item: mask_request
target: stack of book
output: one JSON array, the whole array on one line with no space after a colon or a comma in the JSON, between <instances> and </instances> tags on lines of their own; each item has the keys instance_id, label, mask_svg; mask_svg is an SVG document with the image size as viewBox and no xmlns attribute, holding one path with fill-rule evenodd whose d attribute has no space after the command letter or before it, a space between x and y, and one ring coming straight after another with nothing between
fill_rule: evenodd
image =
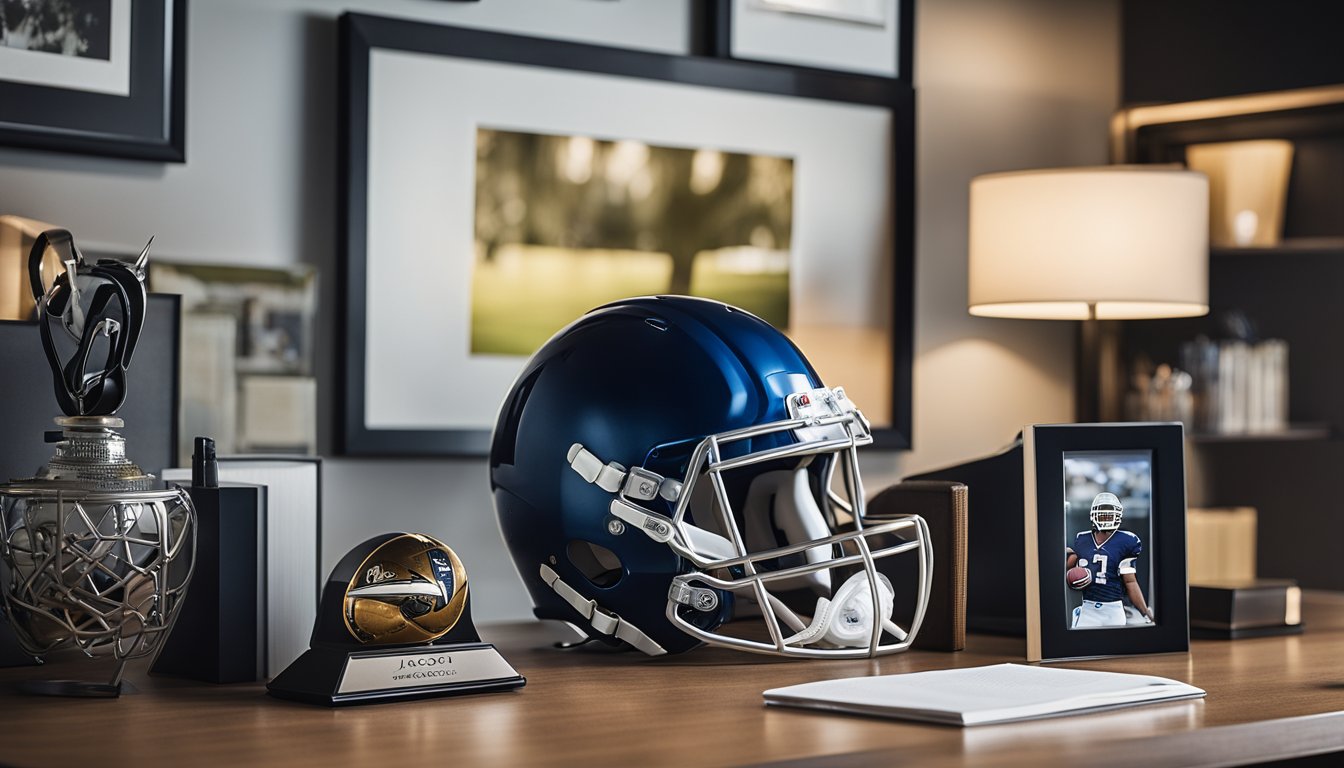
<instances>
[{"instance_id":1,"label":"stack of book","mask_svg":"<svg viewBox=\"0 0 1344 768\"><path fill-rule=\"evenodd\" d=\"M1270 339L1251 344L1243 341L1211 341L1205 337L1181 345L1181 367L1191 375L1195 399L1194 428L1199 431L1222 434L1265 433L1285 429L1288 423L1288 345L1284 340Z\"/></svg>"},{"instance_id":2,"label":"stack of book","mask_svg":"<svg viewBox=\"0 0 1344 768\"><path fill-rule=\"evenodd\" d=\"M1298 633L1302 632L1301 611L1301 590L1294 581L1283 579L1258 579L1202 585L1191 584L1189 590L1189 612L1192 638L1234 639Z\"/></svg>"}]
</instances>

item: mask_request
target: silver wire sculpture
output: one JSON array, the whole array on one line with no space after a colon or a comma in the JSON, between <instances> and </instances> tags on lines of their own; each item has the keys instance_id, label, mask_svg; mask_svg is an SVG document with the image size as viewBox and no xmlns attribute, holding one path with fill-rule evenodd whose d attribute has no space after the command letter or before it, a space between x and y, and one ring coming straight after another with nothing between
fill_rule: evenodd
<instances>
[{"instance_id":1,"label":"silver wire sculpture","mask_svg":"<svg viewBox=\"0 0 1344 768\"><path fill-rule=\"evenodd\" d=\"M189 584L195 552L196 520L190 497L179 486L164 490L126 455L125 440L115 431L125 423L113 415L126 397L125 375L144 321L146 298L143 282L149 246L131 263L110 259L86 262L67 230L51 230L38 237L29 256L29 272L44 349L53 373L56 398L65 415L54 420L62 429L55 454L33 477L0 485L0 579L6 612L23 650L39 658L59 648L76 647L91 657L113 657L117 662L110 682L44 681L27 686L33 692L60 695L119 696L126 661L155 654L174 623ZM49 281L41 272L47 248L59 254L66 270Z\"/></svg>"}]
</instances>

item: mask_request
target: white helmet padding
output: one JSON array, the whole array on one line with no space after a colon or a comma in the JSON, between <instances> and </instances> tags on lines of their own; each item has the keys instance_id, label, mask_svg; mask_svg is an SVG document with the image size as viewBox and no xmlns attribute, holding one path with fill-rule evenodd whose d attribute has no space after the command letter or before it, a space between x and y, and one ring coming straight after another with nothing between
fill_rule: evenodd
<instances>
[{"instance_id":1,"label":"white helmet padding","mask_svg":"<svg viewBox=\"0 0 1344 768\"><path fill-rule=\"evenodd\" d=\"M894 591L886 574L878 573L878 617L873 615L873 602L867 573L861 571L849 577L832 598L820 597L812 619L806 628L783 641L787 645L823 645L835 647L864 647L870 642L875 622L902 641L906 638L906 632L890 620L894 605Z\"/></svg>"},{"instance_id":2,"label":"white helmet padding","mask_svg":"<svg viewBox=\"0 0 1344 768\"><path fill-rule=\"evenodd\" d=\"M824 518L813 493L807 468L801 467L794 470L778 470L759 475L752 482L742 511L747 551L760 552L788 545L818 541L831 535L832 531ZM809 589L819 595L829 595L831 588L830 570L820 570L776 583L776 589ZM805 550L798 561L813 564L833 560L831 546L815 546Z\"/></svg>"}]
</instances>

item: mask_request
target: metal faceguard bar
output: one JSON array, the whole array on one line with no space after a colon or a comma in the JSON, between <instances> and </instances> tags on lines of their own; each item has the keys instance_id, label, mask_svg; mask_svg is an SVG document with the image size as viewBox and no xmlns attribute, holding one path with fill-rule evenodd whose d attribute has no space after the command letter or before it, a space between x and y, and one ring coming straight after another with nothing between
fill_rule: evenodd
<instances>
[{"instance_id":1,"label":"metal faceguard bar","mask_svg":"<svg viewBox=\"0 0 1344 768\"><path fill-rule=\"evenodd\" d=\"M924 618L931 586L932 550L926 523L916 516L863 529L864 493L858 470L857 448L872 443L870 424L852 404L843 413L793 418L712 435L701 441L693 452L671 522L673 534L666 544L701 570L713 570L739 566L746 572L743 578L725 582L701 573L678 578L674 583L696 580L727 590L752 589L773 640L770 644L708 632L688 623L677 614L678 603L670 598L665 612L674 625L705 642L754 652L819 658L868 657L905 650L913 640ZM919 551L921 594L910 630L900 642L881 645L882 623L876 622L867 648L822 649L786 646L775 609L789 610L766 589L766 582L862 562L867 575L874 612L881 603L874 560L913 549ZM830 467L824 483L828 496L852 514L854 531L821 539L749 554L734 518L721 473L737 468L790 457L842 452L846 468L843 477L849 505L837 498L830 487L836 465ZM713 486L721 527L728 532L737 557L709 559L691 547L685 520L694 486L702 475L708 476ZM759 573L755 563L849 541L856 543L860 553L788 569ZM799 442L729 459L722 459L723 445L787 431L792 432ZM914 526L918 540L872 552L866 537L892 533ZM808 394L820 395L830 404L831 390L818 390ZM835 436L824 436L830 426L840 427ZM791 407L801 394L789 395ZM835 396L844 401L843 390L835 390ZM822 435L807 440L806 435Z\"/></svg>"},{"instance_id":2,"label":"metal faceguard bar","mask_svg":"<svg viewBox=\"0 0 1344 768\"><path fill-rule=\"evenodd\" d=\"M861 530L778 549L747 558L737 558L731 564L740 564L749 572L744 577L730 580L720 579L705 573L692 573L673 578L673 589L697 583L734 592L748 588L753 590L771 638L770 643L725 635L704 630L686 621L677 611L681 604L669 599L666 610L668 620L685 632L707 643L756 653L814 658L868 658L906 650L915 639L924 619L931 590L932 548L927 525L919 516L911 516ZM786 645L778 614L794 619L788 622L796 631L801 620L767 590L769 582L862 562L876 616L880 600L875 560L914 550L918 552L920 593L911 627L898 642L884 644L879 641L884 630L882 622L874 621L868 647L838 648L811 648ZM815 546L827 546L847 541L855 542L860 552L826 561L766 572L756 572L751 561L798 553ZM874 550L869 545L867 538L912 529L916 532L915 540Z\"/></svg>"},{"instance_id":3,"label":"metal faceguard bar","mask_svg":"<svg viewBox=\"0 0 1344 768\"><path fill-rule=\"evenodd\" d=\"M714 568L747 563L750 559L774 558L788 553L789 548L771 550L753 555L747 551L735 521L721 474L726 471L783 458L844 452L847 468L843 474L849 503L839 500L830 488L835 466L831 467L824 481L827 495L852 515L857 531L862 531L863 489L858 471L857 448L872 443L870 425L859 410L855 409L841 414L818 417L793 418L707 436L693 451L671 520L673 535L667 542L670 547L699 568ZM727 531L738 557L732 560L710 559L693 548L685 519L695 485L703 475L708 476L714 488L720 525ZM799 440L795 443L728 459L722 459L722 447L732 443L783 432L792 432L799 438L799 429L815 433L832 426L839 427L842 435Z\"/></svg>"},{"instance_id":4,"label":"metal faceguard bar","mask_svg":"<svg viewBox=\"0 0 1344 768\"><path fill-rule=\"evenodd\" d=\"M703 571L740 566L747 576L726 583L699 572L676 578L671 586L686 588L688 580L699 580L728 590L751 588L765 618L773 641L772 645L711 633L689 624L676 614L679 603L669 598L666 612L670 622L703 642L755 652L817 658L870 657L907 649L922 623L929 595L932 552L926 523L916 515L863 530L864 493L858 470L857 448L872 443L870 424L840 390L821 389L785 396L792 418L708 436L693 451L685 478L680 483L640 468L632 470L601 462L576 443L571 447L568 460L574 470L618 497L611 504L612 515L632 523ZM796 622L798 618L765 588L765 582L861 562L865 565L873 607L881 605L874 559L917 549L919 553L921 593L911 628L898 643L881 645L882 624L876 622L867 648L822 649L787 646L775 615L777 607ZM828 499L852 515L855 531L752 554L748 553L735 521L721 474L726 471L778 459L844 452L844 483L848 504L830 488L837 462L831 465L823 482ZM721 525L731 538L727 539L685 522L694 485L702 475L710 477ZM787 570L757 573L755 563L847 541L854 541L860 553ZM723 445L787 431L793 433L796 443L728 459L721 458ZM890 533L915 526L918 540L872 552L865 537ZM736 557L710 557L694 547L692 529L732 545ZM671 518L635 503L658 496L677 503ZM626 490L631 478L651 483L647 493L636 496Z\"/></svg>"},{"instance_id":5,"label":"metal faceguard bar","mask_svg":"<svg viewBox=\"0 0 1344 768\"><path fill-rule=\"evenodd\" d=\"M786 397L794 402L809 394L828 404L843 402L845 411L826 415L803 414L797 417L708 436L698 443L690 458L686 475L679 481L639 467L629 470L615 462L603 465L601 459L576 442L570 447L567 460L574 471L615 496L610 505L610 514L638 528L699 568L716 567L724 561L724 552L709 552L695 546L695 540L721 542L741 558L749 557L734 520L720 474L741 467L784 458L844 452L844 481L847 501L839 497L831 487L836 464L832 464L823 482L828 499L853 517L857 530L862 530L863 490L858 471L856 448L872 443L868 420L843 397L843 390L818 389L808 393L794 393ZM720 521L731 539L685 522L693 489L702 476L708 476L714 487ZM795 443L723 460L723 445L787 431L793 433ZM671 517L640 504L657 498L676 503Z\"/></svg>"}]
</instances>

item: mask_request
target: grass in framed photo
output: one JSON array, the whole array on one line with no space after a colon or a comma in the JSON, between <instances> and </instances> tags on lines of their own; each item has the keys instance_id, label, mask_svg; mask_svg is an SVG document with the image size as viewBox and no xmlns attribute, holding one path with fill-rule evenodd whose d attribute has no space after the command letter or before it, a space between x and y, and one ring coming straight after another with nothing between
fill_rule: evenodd
<instances>
[{"instance_id":1,"label":"grass in framed photo","mask_svg":"<svg viewBox=\"0 0 1344 768\"><path fill-rule=\"evenodd\" d=\"M605 140L582 135L552 135L483 127L477 129L475 220L475 263L472 271L471 354L529 355L560 329L591 308L629 296L679 294L715 299L750 311L785 331L789 325L789 250L792 227L794 166L792 158L697 148L659 146L633 140Z\"/></svg>"},{"instance_id":2,"label":"grass in framed photo","mask_svg":"<svg viewBox=\"0 0 1344 768\"><path fill-rule=\"evenodd\" d=\"M1023 435L1028 661L1188 651L1183 440L1181 424L1129 424L1029 425Z\"/></svg>"},{"instance_id":3,"label":"grass in framed photo","mask_svg":"<svg viewBox=\"0 0 1344 768\"><path fill-rule=\"evenodd\" d=\"M0 143L30 148L184 162L186 0L5 0L0 3L0 105Z\"/></svg>"},{"instance_id":4,"label":"grass in framed photo","mask_svg":"<svg viewBox=\"0 0 1344 768\"><path fill-rule=\"evenodd\" d=\"M340 450L354 454L479 455L486 450L499 403L536 349L556 332L598 305L636 295L680 294L716 299L762 316L803 349L824 382L845 389L872 424L877 445L908 447L912 348L913 90L901 82L841 73L802 69L784 78L762 77L760 65L588 45L354 14L342 16L343 105L344 383Z\"/></svg>"}]
</instances>

